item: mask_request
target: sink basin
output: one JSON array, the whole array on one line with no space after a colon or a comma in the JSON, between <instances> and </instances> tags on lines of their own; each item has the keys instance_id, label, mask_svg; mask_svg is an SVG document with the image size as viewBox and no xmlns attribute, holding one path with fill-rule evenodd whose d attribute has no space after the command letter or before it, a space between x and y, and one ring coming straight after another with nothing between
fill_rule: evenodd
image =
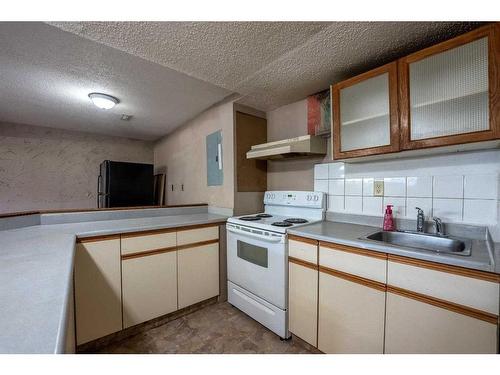
<instances>
[{"instance_id":1,"label":"sink basin","mask_svg":"<svg viewBox=\"0 0 500 375\"><path fill-rule=\"evenodd\" d=\"M430 251L438 253L446 253L464 256L470 256L472 241L467 239L463 239L426 234L414 232L400 232L380 231L361 238L363 239L386 243L387 244L402 247Z\"/></svg>"}]
</instances>

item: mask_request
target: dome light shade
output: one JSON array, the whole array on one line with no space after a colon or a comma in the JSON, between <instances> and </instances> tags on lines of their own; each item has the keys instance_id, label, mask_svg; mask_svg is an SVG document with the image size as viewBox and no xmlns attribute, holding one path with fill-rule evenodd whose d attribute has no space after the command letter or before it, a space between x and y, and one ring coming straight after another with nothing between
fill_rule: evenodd
<instances>
[{"instance_id":1,"label":"dome light shade","mask_svg":"<svg viewBox=\"0 0 500 375\"><path fill-rule=\"evenodd\" d=\"M88 95L91 100L96 107L107 110L113 108L116 104L120 103L118 99L112 96L101 93L91 93Z\"/></svg>"}]
</instances>

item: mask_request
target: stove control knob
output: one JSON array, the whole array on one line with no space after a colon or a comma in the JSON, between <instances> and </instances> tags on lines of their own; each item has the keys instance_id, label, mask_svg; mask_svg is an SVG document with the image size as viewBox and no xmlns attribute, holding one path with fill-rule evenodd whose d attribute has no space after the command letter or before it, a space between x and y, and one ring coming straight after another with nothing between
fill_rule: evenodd
<instances>
[{"instance_id":1,"label":"stove control knob","mask_svg":"<svg viewBox=\"0 0 500 375\"><path fill-rule=\"evenodd\" d=\"M312 196L311 195L307 195L306 199L307 201L311 201L312 200Z\"/></svg>"},{"instance_id":2,"label":"stove control knob","mask_svg":"<svg viewBox=\"0 0 500 375\"><path fill-rule=\"evenodd\" d=\"M318 201L319 199L319 198L316 194L314 197L314 201Z\"/></svg>"}]
</instances>

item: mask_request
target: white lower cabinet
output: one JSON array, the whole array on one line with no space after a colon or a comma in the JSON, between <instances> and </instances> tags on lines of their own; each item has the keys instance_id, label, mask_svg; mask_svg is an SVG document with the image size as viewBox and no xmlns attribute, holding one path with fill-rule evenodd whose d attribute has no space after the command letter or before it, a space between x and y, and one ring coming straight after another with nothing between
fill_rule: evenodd
<instances>
[{"instance_id":1,"label":"white lower cabinet","mask_svg":"<svg viewBox=\"0 0 500 375\"><path fill-rule=\"evenodd\" d=\"M289 328L290 332L312 345L317 347L317 315L318 293L318 270L294 263L289 260Z\"/></svg>"},{"instance_id":2,"label":"white lower cabinet","mask_svg":"<svg viewBox=\"0 0 500 375\"><path fill-rule=\"evenodd\" d=\"M384 344L385 292L371 287L330 275L321 271L319 275L318 341L318 349L326 353L383 353Z\"/></svg>"},{"instance_id":3,"label":"white lower cabinet","mask_svg":"<svg viewBox=\"0 0 500 375\"><path fill-rule=\"evenodd\" d=\"M491 323L400 295L387 292L387 301L386 340L385 349L386 353L423 353L430 354L437 353L441 354L456 353L497 353L498 325Z\"/></svg>"},{"instance_id":4,"label":"white lower cabinet","mask_svg":"<svg viewBox=\"0 0 500 375\"><path fill-rule=\"evenodd\" d=\"M176 311L180 309L219 295L219 224L185 228L181 230L169 229L107 236L103 238L83 239L78 241L76 249L74 276L76 330L76 344L80 345L121 330Z\"/></svg>"},{"instance_id":5,"label":"white lower cabinet","mask_svg":"<svg viewBox=\"0 0 500 375\"><path fill-rule=\"evenodd\" d=\"M180 249L178 252L178 308L180 309L219 295L219 245L217 241L216 243Z\"/></svg>"},{"instance_id":6,"label":"white lower cabinet","mask_svg":"<svg viewBox=\"0 0 500 375\"><path fill-rule=\"evenodd\" d=\"M76 329L77 343L79 345L118 331L122 329L120 254L120 240L118 236L111 239L82 240L76 247L74 276Z\"/></svg>"},{"instance_id":7,"label":"white lower cabinet","mask_svg":"<svg viewBox=\"0 0 500 375\"><path fill-rule=\"evenodd\" d=\"M126 259L122 260L123 315L123 320L124 328L126 328L172 312L177 310L177 251L170 251L164 253L149 255Z\"/></svg>"},{"instance_id":8,"label":"white lower cabinet","mask_svg":"<svg viewBox=\"0 0 500 375\"><path fill-rule=\"evenodd\" d=\"M290 247L294 256L289 258L289 324L291 332L313 345L325 353L405 353L409 354L498 353L500 277L495 274L366 250L320 241L319 246L318 272L309 261L315 261L313 250L306 251L305 245L297 249L296 243L306 240L295 237Z\"/></svg>"}]
</instances>

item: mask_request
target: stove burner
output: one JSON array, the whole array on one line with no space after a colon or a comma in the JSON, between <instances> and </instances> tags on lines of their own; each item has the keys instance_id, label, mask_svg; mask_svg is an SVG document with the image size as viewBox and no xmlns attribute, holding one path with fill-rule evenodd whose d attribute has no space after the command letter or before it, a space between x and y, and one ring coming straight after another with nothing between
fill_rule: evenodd
<instances>
[{"instance_id":1,"label":"stove burner","mask_svg":"<svg viewBox=\"0 0 500 375\"><path fill-rule=\"evenodd\" d=\"M298 224L307 223L308 221L308 220L300 218L289 218L284 220L285 222L293 224Z\"/></svg>"},{"instance_id":2,"label":"stove burner","mask_svg":"<svg viewBox=\"0 0 500 375\"><path fill-rule=\"evenodd\" d=\"M257 214L256 217L263 218L268 218L272 217L272 215L264 213L260 214Z\"/></svg>"},{"instance_id":3,"label":"stove burner","mask_svg":"<svg viewBox=\"0 0 500 375\"><path fill-rule=\"evenodd\" d=\"M261 218L256 216L242 216L244 217L240 217L239 220L248 221L256 221L261 220Z\"/></svg>"},{"instance_id":4,"label":"stove burner","mask_svg":"<svg viewBox=\"0 0 500 375\"><path fill-rule=\"evenodd\" d=\"M275 222L271 224L272 226L283 227L287 227L292 226L292 224L284 221L280 222Z\"/></svg>"}]
</instances>

